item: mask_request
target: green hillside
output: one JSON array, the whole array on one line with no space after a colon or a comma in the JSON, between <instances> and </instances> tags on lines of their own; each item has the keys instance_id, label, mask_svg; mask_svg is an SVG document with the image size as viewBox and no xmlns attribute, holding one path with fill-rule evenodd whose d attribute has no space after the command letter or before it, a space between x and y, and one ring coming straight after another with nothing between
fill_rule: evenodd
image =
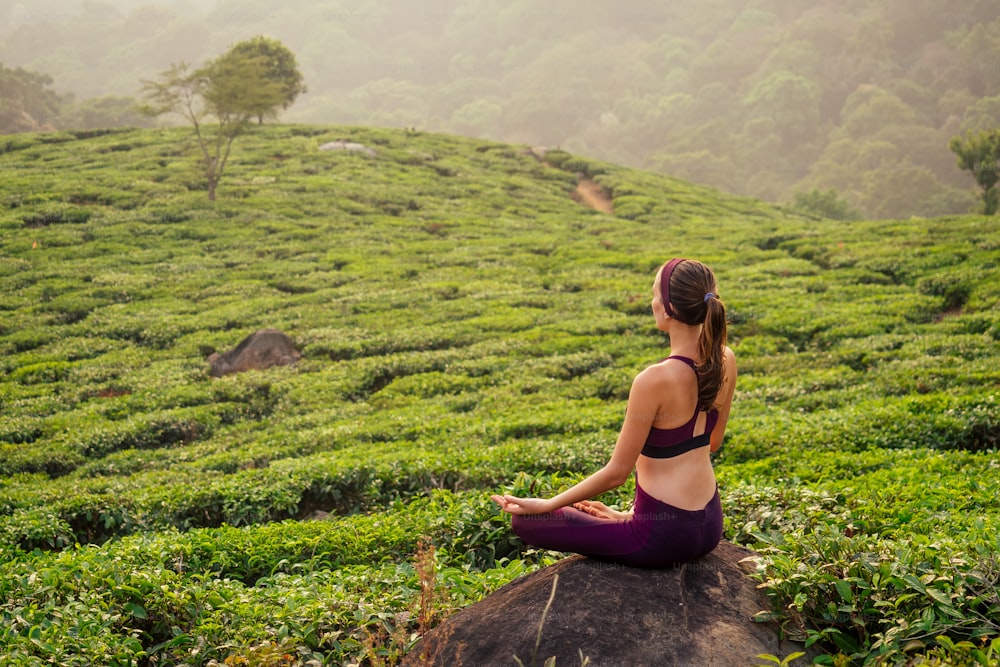
<instances>
[{"instance_id":1,"label":"green hillside","mask_svg":"<svg viewBox=\"0 0 1000 667\"><path fill-rule=\"evenodd\" d=\"M198 0L0 0L0 133L149 124L131 105L143 85L176 62L203 63L256 34L278 39L295 54L308 89L282 117L293 122L417 128L510 142L552 146L774 202L802 201L797 195L834 190L839 206L813 209L829 214L876 218L965 214L980 207L974 180L958 168L948 145L951 138L1000 126L1000 2L983 0L625 0L525 0Z\"/></svg>"},{"instance_id":2,"label":"green hillside","mask_svg":"<svg viewBox=\"0 0 1000 667\"><path fill-rule=\"evenodd\" d=\"M265 126L240 140L216 202L208 202L188 130L127 130L7 136L0 146L0 664L391 664L419 629L420 588L433 558L438 619L559 556L525 548L487 497L494 491L551 494L602 465L611 452L633 374L667 354L649 313L649 288L658 265L674 255L698 257L716 269L741 373L726 443L715 459L726 516L726 536L765 555L758 575L775 608L761 611L793 637L823 642L835 664L920 660L990 664L1000 653L1000 584L999 462L1000 222L979 216L847 223L816 219L687 183L556 151L540 160L519 146L412 132L338 127ZM205 358L268 326L288 332L304 353L298 365L214 379ZM573 199L579 172L597 181L613 199L614 215L594 211ZM318 150L334 139L359 142L376 153ZM627 503L631 485L604 500Z\"/></svg>"}]
</instances>

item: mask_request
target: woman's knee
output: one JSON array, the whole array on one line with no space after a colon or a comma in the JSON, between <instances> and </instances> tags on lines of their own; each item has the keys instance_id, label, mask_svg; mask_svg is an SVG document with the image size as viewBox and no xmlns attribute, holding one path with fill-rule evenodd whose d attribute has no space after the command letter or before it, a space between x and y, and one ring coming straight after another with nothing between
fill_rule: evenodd
<instances>
[{"instance_id":1,"label":"woman's knee","mask_svg":"<svg viewBox=\"0 0 1000 667\"><path fill-rule=\"evenodd\" d=\"M547 534L554 528L566 526L564 513L560 510L551 513L543 514L512 515L511 519L512 531L527 542L533 542L541 535Z\"/></svg>"},{"instance_id":2,"label":"woman's knee","mask_svg":"<svg viewBox=\"0 0 1000 667\"><path fill-rule=\"evenodd\" d=\"M538 524L538 515L520 515L514 514L511 518L512 529L515 534L523 538L533 533L532 527Z\"/></svg>"},{"instance_id":3,"label":"woman's knee","mask_svg":"<svg viewBox=\"0 0 1000 667\"><path fill-rule=\"evenodd\" d=\"M524 516L514 514L511 518L511 522L512 532L520 538L525 539L529 532L527 529L530 522L525 520Z\"/></svg>"}]
</instances>

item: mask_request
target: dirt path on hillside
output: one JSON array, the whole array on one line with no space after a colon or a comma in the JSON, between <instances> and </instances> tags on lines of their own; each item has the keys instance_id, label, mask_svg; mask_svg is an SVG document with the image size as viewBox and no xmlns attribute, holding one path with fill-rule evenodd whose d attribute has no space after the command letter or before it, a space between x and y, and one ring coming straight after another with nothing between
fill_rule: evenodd
<instances>
[{"instance_id":1,"label":"dirt path on hillside","mask_svg":"<svg viewBox=\"0 0 1000 667\"><path fill-rule=\"evenodd\" d=\"M614 214L613 203L604 188L591 179L581 176L578 178L578 185L574 193L573 199L606 214Z\"/></svg>"},{"instance_id":2,"label":"dirt path on hillside","mask_svg":"<svg viewBox=\"0 0 1000 667\"><path fill-rule=\"evenodd\" d=\"M604 188L594 181L582 174L577 174L578 185L570 197L575 201L609 215L613 215L613 201ZM549 150L543 147L527 149L526 153L533 157L546 167L555 168L552 164L545 160L545 153Z\"/></svg>"}]
</instances>

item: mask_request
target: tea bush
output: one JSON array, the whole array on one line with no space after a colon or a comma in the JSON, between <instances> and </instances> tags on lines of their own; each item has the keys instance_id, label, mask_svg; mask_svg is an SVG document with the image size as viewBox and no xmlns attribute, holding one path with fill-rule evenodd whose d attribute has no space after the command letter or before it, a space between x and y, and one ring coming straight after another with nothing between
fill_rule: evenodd
<instances>
[{"instance_id":1,"label":"tea bush","mask_svg":"<svg viewBox=\"0 0 1000 667\"><path fill-rule=\"evenodd\" d=\"M0 665L65 664L371 663L403 653L418 624L422 535L432 544L443 615L560 556L524 547L488 497L494 491L546 496L567 487L607 462L620 425L632 376L668 354L649 311L653 275L670 256L698 257L715 268L740 369L735 405L723 448L714 459L725 508L727 537L759 550L759 580L774 605L760 615L831 652L828 664L965 663L989 656L1000 620L996 599L997 407L1000 282L996 219L974 216L902 221L823 221L676 180L550 150L541 161L522 147L429 134L366 128L261 126L242 138L216 203L207 202L186 129L16 135L0 144L0 334ZM304 355L296 365L211 379L206 358L266 326L288 332ZM588 210L571 198L580 172L593 178L614 198L614 216ZM317 150L338 138L374 148L375 157ZM602 499L626 508L635 489L633 480Z\"/></svg>"}]
</instances>

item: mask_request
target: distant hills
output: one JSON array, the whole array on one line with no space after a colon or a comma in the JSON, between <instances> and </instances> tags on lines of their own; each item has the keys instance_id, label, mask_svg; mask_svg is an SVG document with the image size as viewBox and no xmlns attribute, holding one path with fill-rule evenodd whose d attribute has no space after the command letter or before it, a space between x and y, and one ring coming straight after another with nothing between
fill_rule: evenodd
<instances>
[{"instance_id":1,"label":"distant hills","mask_svg":"<svg viewBox=\"0 0 1000 667\"><path fill-rule=\"evenodd\" d=\"M269 3L257 0L68 3L45 0L29 3L0 2L0 62L52 76L54 92L73 94L80 109L67 108L55 127L89 127L143 122L120 101L105 97L137 95L140 81L181 60L198 63L257 33L278 38L297 55L310 91L286 115L285 120L416 128L522 143L560 146L576 153L661 172L775 202L790 202L795 194L834 189L845 206L868 218L964 214L977 204L971 177L958 170L947 145L951 136L1000 124L1000 4L983 0L782 1L777 0L650 3L643 0L512 1L464 0L379 0Z\"/></svg>"}]
</instances>

